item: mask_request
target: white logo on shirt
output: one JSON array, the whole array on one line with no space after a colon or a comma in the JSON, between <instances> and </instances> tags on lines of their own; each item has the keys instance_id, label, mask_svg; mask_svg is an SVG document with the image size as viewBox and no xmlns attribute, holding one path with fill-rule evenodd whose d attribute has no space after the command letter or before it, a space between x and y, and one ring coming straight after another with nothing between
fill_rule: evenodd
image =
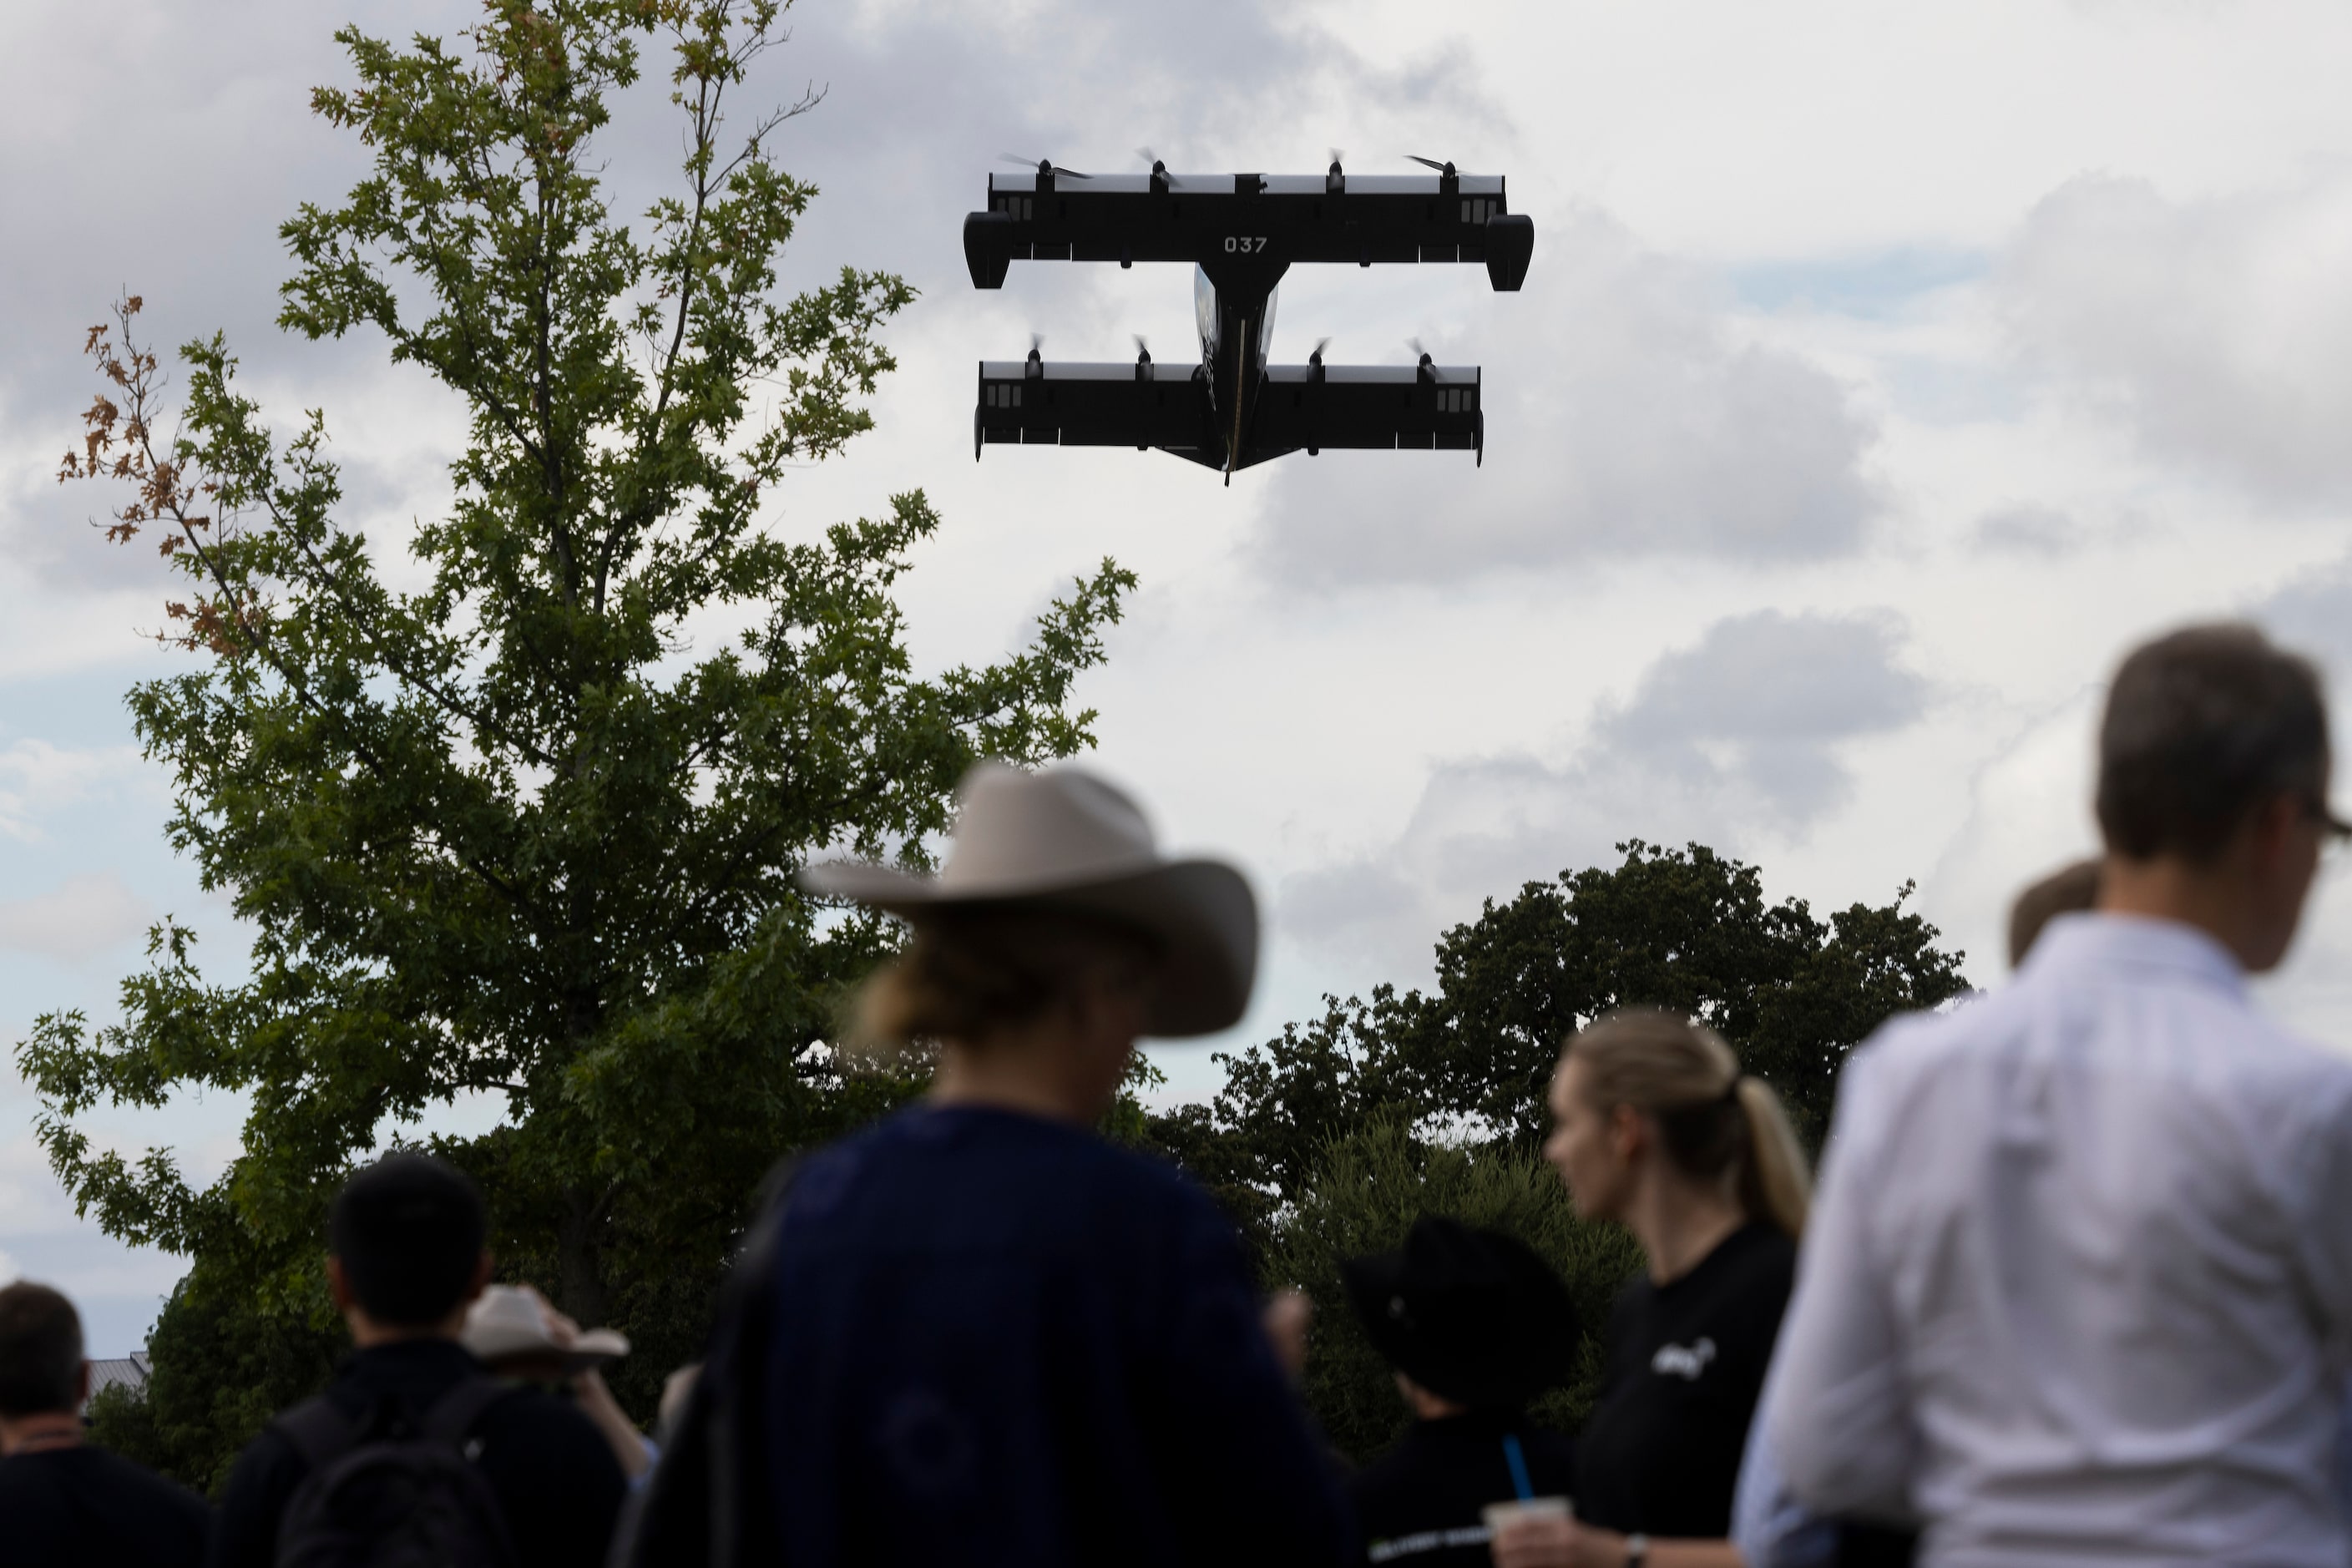
<instances>
[{"instance_id":1,"label":"white logo on shirt","mask_svg":"<svg viewBox=\"0 0 2352 1568\"><path fill-rule=\"evenodd\" d=\"M1689 1346L1668 1344L1661 1346L1654 1354L1652 1363L1652 1371L1662 1375L1676 1376L1691 1381L1697 1380L1706 1364L1715 1358L1717 1348L1711 1338L1701 1337Z\"/></svg>"}]
</instances>

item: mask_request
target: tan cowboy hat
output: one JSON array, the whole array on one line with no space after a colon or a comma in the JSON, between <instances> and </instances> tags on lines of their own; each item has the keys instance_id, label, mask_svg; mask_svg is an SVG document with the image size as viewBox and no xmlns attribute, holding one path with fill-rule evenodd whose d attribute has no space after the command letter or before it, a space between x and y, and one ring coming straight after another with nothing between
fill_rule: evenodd
<instances>
[{"instance_id":1,"label":"tan cowboy hat","mask_svg":"<svg viewBox=\"0 0 2352 1568\"><path fill-rule=\"evenodd\" d=\"M560 1360L567 1372L578 1372L628 1354L630 1346L626 1337L608 1328L580 1331L569 1345L557 1343L544 1304L533 1292L513 1286L488 1285L469 1310L459 1342L485 1364L521 1358Z\"/></svg>"},{"instance_id":2,"label":"tan cowboy hat","mask_svg":"<svg viewBox=\"0 0 2352 1568\"><path fill-rule=\"evenodd\" d=\"M1162 1038L1213 1034L1240 1020L1254 983L1257 941L1256 905L1247 881L1234 867L1213 859L1162 859L1142 811L1129 795L1086 770L1065 764L1032 773L984 761L969 771L959 788L959 815L941 872L930 879L869 863L835 862L806 867L800 881L812 893L847 899L911 919L931 910L986 904L1017 904L1107 915L1157 938L1163 957L1145 1033Z\"/></svg>"}]
</instances>

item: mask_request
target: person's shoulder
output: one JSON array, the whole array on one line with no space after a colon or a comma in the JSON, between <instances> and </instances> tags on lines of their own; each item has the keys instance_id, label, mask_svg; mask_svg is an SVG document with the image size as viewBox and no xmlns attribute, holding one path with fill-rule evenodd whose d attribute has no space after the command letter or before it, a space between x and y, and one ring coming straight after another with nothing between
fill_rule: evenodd
<instances>
[{"instance_id":1,"label":"person's shoulder","mask_svg":"<svg viewBox=\"0 0 2352 1568\"><path fill-rule=\"evenodd\" d=\"M1793 1280L1799 1247L1795 1239L1776 1225L1753 1220L1738 1230L1724 1244L1728 1270L1752 1281Z\"/></svg>"},{"instance_id":2,"label":"person's shoulder","mask_svg":"<svg viewBox=\"0 0 2352 1568\"><path fill-rule=\"evenodd\" d=\"M141 1464L106 1449L91 1447L82 1450L90 1454L110 1489L148 1499L160 1508L171 1510L201 1524L209 1518L210 1509L202 1498L187 1487Z\"/></svg>"},{"instance_id":3,"label":"person's shoulder","mask_svg":"<svg viewBox=\"0 0 2352 1568\"><path fill-rule=\"evenodd\" d=\"M525 1384L507 1387L489 1402L476 1425L486 1444L508 1443L527 1444L542 1450L558 1447L584 1454L592 1451L610 1457L609 1446L593 1420L568 1399L541 1387Z\"/></svg>"}]
</instances>

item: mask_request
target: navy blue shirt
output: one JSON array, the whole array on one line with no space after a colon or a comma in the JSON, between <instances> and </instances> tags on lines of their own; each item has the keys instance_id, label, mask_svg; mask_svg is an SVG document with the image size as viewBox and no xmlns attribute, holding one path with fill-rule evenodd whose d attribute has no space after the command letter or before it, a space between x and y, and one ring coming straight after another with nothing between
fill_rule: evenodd
<instances>
[{"instance_id":1,"label":"navy blue shirt","mask_svg":"<svg viewBox=\"0 0 2352 1568\"><path fill-rule=\"evenodd\" d=\"M1267 1342L1239 1239L1207 1197L1167 1165L1114 1147L1081 1129L996 1109L917 1106L811 1158L798 1172L781 1220L764 1435L777 1527L788 1563L1081 1564L1340 1564L1355 1550L1337 1479Z\"/></svg>"}]
</instances>

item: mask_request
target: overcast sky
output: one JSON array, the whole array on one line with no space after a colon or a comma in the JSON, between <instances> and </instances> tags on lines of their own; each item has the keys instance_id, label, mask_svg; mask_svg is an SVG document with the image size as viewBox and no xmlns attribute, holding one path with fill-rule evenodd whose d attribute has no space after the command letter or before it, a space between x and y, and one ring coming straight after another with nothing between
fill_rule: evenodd
<instances>
[{"instance_id":1,"label":"overcast sky","mask_svg":"<svg viewBox=\"0 0 2352 1568\"><path fill-rule=\"evenodd\" d=\"M1918 882L1918 903L1992 984L2004 902L2021 880L2090 846L2085 763L2102 679L2135 637L2191 617L2252 614L2352 675L2352 96L2342 89L2352 14L2340 5L2140 0L1798 3L1111 4L805 0L761 92L830 91L782 142L785 163L823 186L789 268L812 281L845 261L901 270L923 293L890 337L903 366L875 405L880 429L782 496L773 526L806 531L920 484L948 519L906 592L926 667L1001 654L1060 584L1112 553L1143 584L1082 700L1101 709L1099 764L1142 794L1174 842L1231 853L1251 868L1270 918L1268 964L1244 1039L1310 1012L1318 993L1423 980L1438 931L1528 879L1608 859L1617 840L1702 841L1761 865L1769 891L1832 908ZM167 342L223 329L278 416L324 406L358 519L385 541L442 505L457 424L448 403L362 340L317 348L276 334L277 226L302 199L332 200L361 169L355 148L307 113L309 87L343 79L331 17L380 32L462 26L467 5L18 1L0 9L0 1044L58 1006L108 1017L150 921L173 910L233 970L238 933L162 840L163 776L133 746L121 692L175 662L142 641L163 592L152 554L106 550L87 525L95 500L50 479L93 388L76 351L121 284ZM1354 171L1407 173L1412 152L1502 174L1538 236L1524 292L1492 294L1479 268L1295 270L1283 288L1276 355L1405 363L1409 339L1486 371L1488 453L1295 457L1235 479L1134 451L970 450L972 361L1023 353L1034 330L1052 357L1189 356L1190 278L1179 268L1017 265L1002 293L970 289L959 232L1000 152L1129 171L1147 145L1177 169L1316 171L1336 146ZM181 1264L118 1247L75 1219L32 1139L33 1098L0 1067L0 1273L51 1279L83 1300L97 1354L132 1349ZM2311 931L2268 999L2309 1031L2352 1044L2352 878L2324 886ZM234 1151L239 1107L220 1099L96 1125L128 1148L161 1137L207 1174ZM677 143L656 101L615 118L611 177L639 205ZM1213 1086L1205 1051L1159 1052L1182 1093Z\"/></svg>"}]
</instances>

